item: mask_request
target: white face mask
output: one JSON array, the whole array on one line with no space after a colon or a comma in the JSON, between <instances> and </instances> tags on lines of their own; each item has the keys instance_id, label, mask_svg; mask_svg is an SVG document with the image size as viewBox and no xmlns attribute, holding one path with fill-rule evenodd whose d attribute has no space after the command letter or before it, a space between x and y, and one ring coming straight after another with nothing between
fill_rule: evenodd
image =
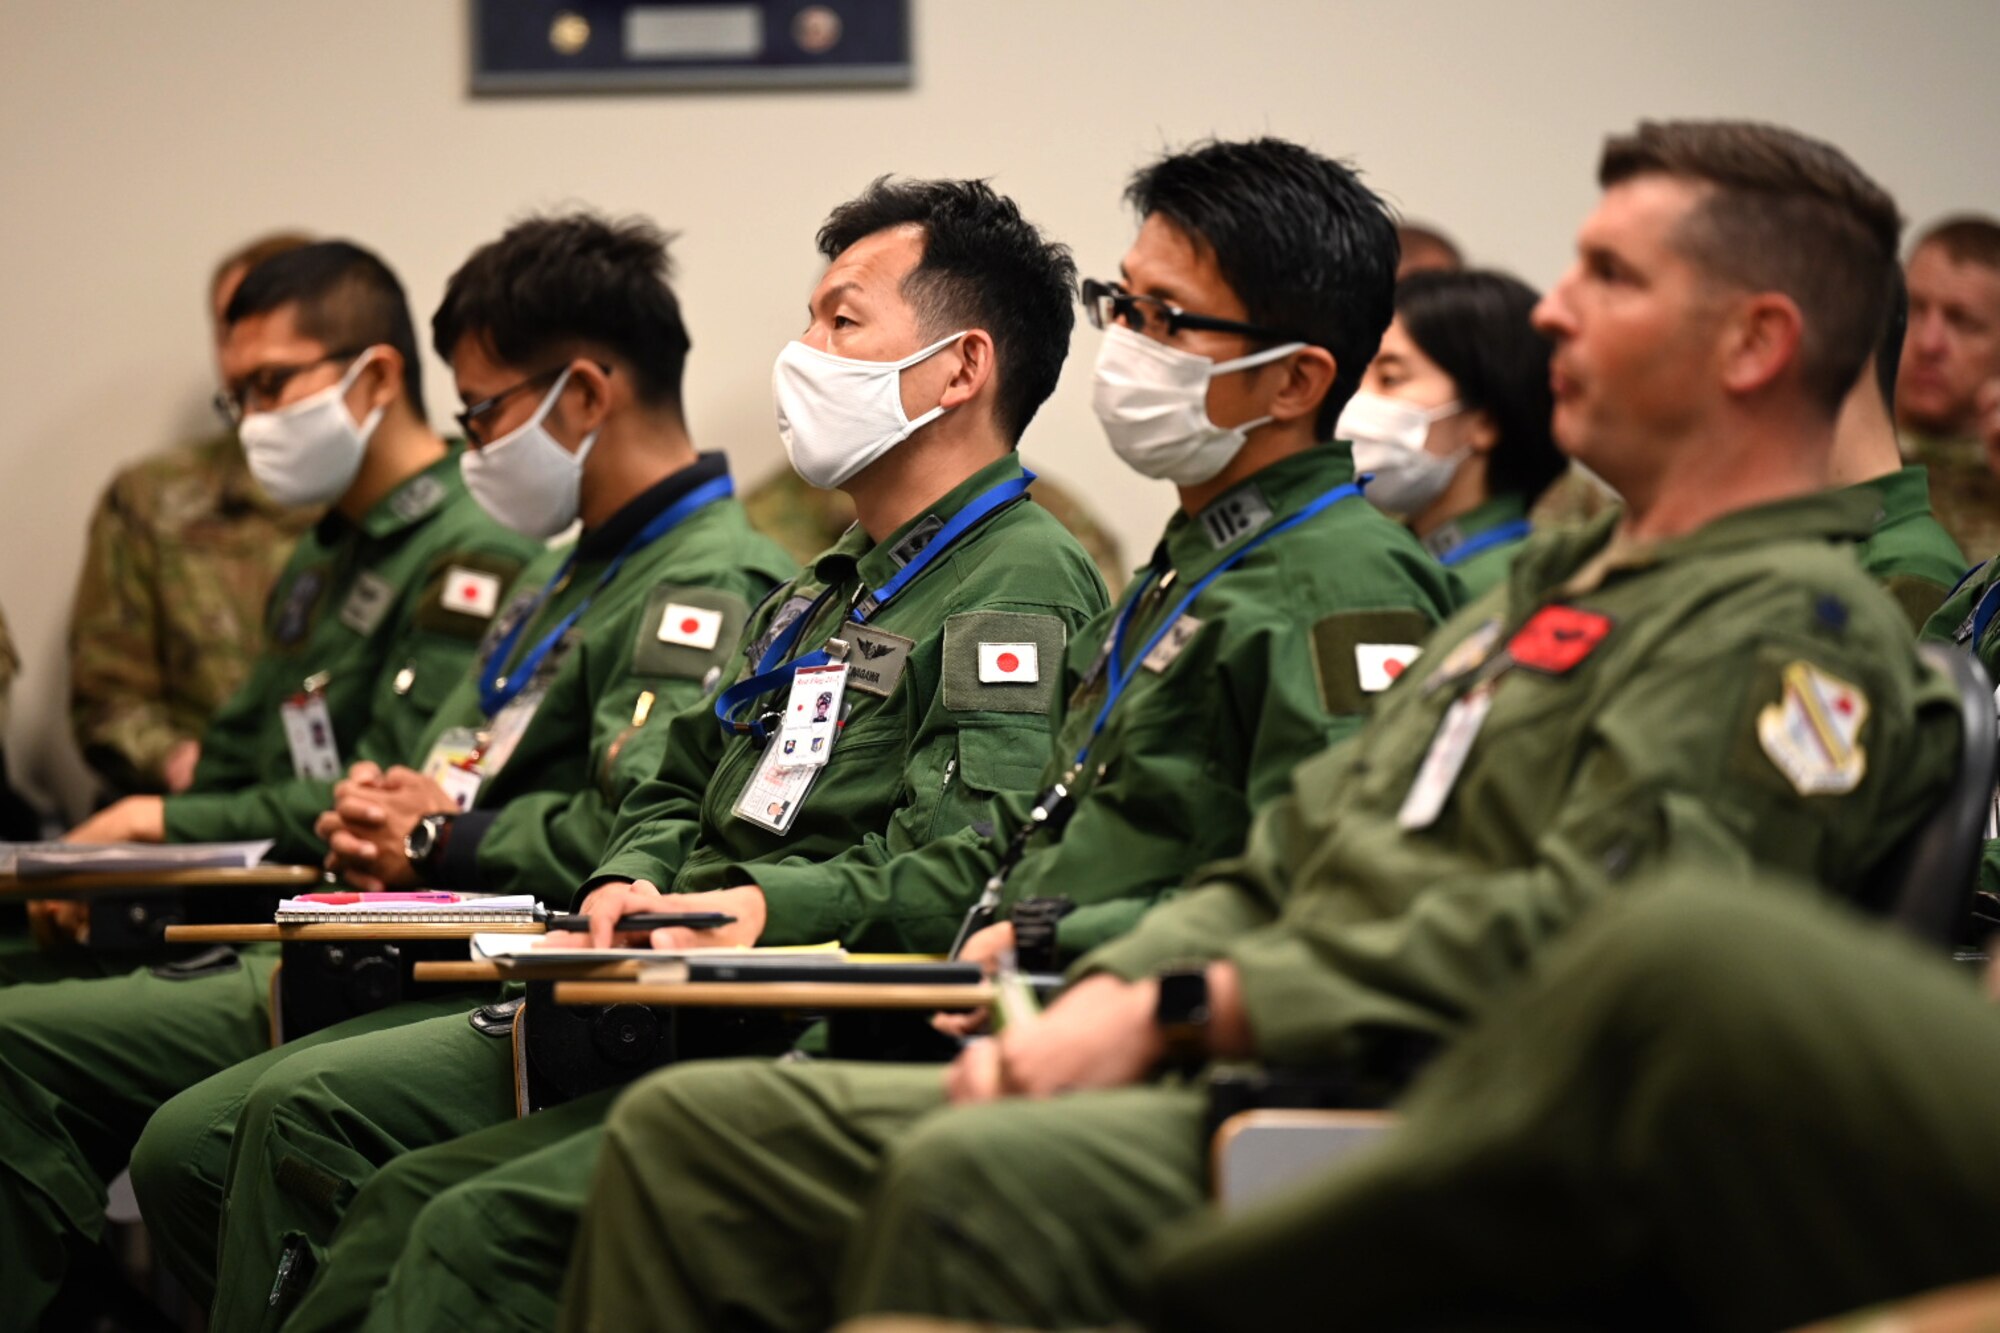
<instances>
[{"instance_id":1,"label":"white face mask","mask_svg":"<svg viewBox=\"0 0 2000 1333\"><path fill-rule=\"evenodd\" d=\"M1402 518L1423 511L1441 495L1470 451L1469 445L1447 456L1434 455L1425 448L1432 423L1463 411L1456 401L1428 410L1408 402L1364 391L1355 393L1343 411L1336 429L1336 437L1352 443L1356 474L1373 474L1373 481L1365 488L1365 497L1385 512Z\"/></svg>"},{"instance_id":2,"label":"white face mask","mask_svg":"<svg viewBox=\"0 0 2000 1333\"><path fill-rule=\"evenodd\" d=\"M1250 431L1274 419L1269 414L1231 427L1218 427L1207 415L1207 391L1212 377L1276 361L1307 346L1296 341L1219 364L1203 356L1179 350L1116 323L1105 329L1094 374L1093 406L1112 447L1126 464L1144 476L1189 486L1207 482L1223 470L1242 448Z\"/></svg>"},{"instance_id":3,"label":"white face mask","mask_svg":"<svg viewBox=\"0 0 2000 1333\"><path fill-rule=\"evenodd\" d=\"M777 356L773 373L773 391L781 440L794 470L811 485L827 490L843 484L918 430L946 412L942 404L910 421L902 407L900 372L923 361L965 336L963 331L940 340L903 359L885 362L862 361L822 352L797 341L790 342Z\"/></svg>"},{"instance_id":4,"label":"white face mask","mask_svg":"<svg viewBox=\"0 0 2000 1333\"><path fill-rule=\"evenodd\" d=\"M496 521L524 535L545 539L565 530L578 516L582 467L599 434L595 430L585 436L573 454L550 435L543 425L574 369L566 366L527 423L496 440L460 455L460 468L470 494Z\"/></svg>"},{"instance_id":5,"label":"white face mask","mask_svg":"<svg viewBox=\"0 0 2000 1333\"><path fill-rule=\"evenodd\" d=\"M364 367L375 357L373 348L359 355L339 382L283 408L246 415L237 428L250 471L263 490L281 506L304 507L331 503L343 495L357 475L369 441L386 411L378 406L358 425L346 407L345 396Z\"/></svg>"}]
</instances>

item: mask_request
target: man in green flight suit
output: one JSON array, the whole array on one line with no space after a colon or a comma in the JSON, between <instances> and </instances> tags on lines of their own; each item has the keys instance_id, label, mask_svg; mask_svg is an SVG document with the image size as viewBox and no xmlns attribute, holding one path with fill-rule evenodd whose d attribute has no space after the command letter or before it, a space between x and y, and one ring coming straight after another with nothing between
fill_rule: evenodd
<instances>
[{"instance_id":1,"label":"man in green flight suit","mask_svg":"<svg viewBox=\"0 0 2000 1333\"><path fill-rule=\"evenodd\" d=\"M853 897L902 902L952 901L1008 865L1006 903L1021 910L972 936L962 956L986 958L1017 946L1047 967L1120 933L1199 865L1240 847L1256 807L1279 794L1296 763L1358 729L1366 706L1454 604L1450 582L1410 534L1355 494L1348 451L1329 431L1389 319L1394 225L1350 170L1295 144L1268 139L1207 145L1148 165L1127 190L1143 224L1114 284L1089 283L1088 316L1106 332L1096 383L1103 426L1128 465L1176 483L1182 499L1141 582L1076 637L1043 705L1053 707L1054 746L1035 787L999 796L983 827L934 841L848 878ZM439 1319L551 1321L557 1278L595 1154L595 1123L556 1142L553 1129L586 1114L564 1108L396 1158L359 1193L316 1284L292 1322L298 1328L345 1326L383 1289L369 1318L378 1326L419 1327ZM1122 393L1136 363L1198 357L1202 373L1178 422L1182 435L1144 437ZM1019 648L989 654L991 673L1030 674ZM1192 460L1183 453L1206 432L1230 432L1225 446ZM1282 355L1231 371L1226 364L1275 346ZM1058 820L1032 819L1033 806L1062 805ZM1329 247L1347 258L1338 268L1314 262ZM485 1259L508 1254L504 1281ZM752 867L761 885L784 881Z\"/></svg>"},{"instance_id":2,"label":"man in green flight suit","mask_svg":"<svg viewBox=\"0 0 2000 1333\"><path fill-rule=\"evenodd\" d=\"M504 601L476 664L443 702L404 767L356 769L341 786L338 806L318 819L335 863L363 888L432 886L522 893L589 873L629 778L612 772L613 748L638 716L697 703L708 676L726 660L751 607L791 570L781 550L749 529L721 454L696 455L682 420L681 385L689 341L670 285L664 238L649 223L575 215L526 221L474 254L454 276L433 323L434 343L453 367L469 442L464 478L480 503L518 532L546 538L582 519L579 541L538 557ZM134 1181L161 1252L203 1299L212 1280L218 1182L231 1149L221 1099L244 1092L264 1066L302 1049L231 1049L203 1088L207 1101L179 1097L151 1121L133 1157ZM462 996L397 1005L313 1036L323 1042L465 1008Z\"/></svg>"},{"instance_id":3,"label":"man in green flight suit","mask_svg":"<svg viewBox=\"0 0 2000 1333\"><path fill-rule=\"evenodd\" d=\"M1508 579L1444 626L1356 738L1300 766L1290 795L1264 808L1244 852L1073 969L1074 985L1049 1011L967 1051L949 1072L734 1061L674 1067L633 1087L612 1115L566 1291L569 1327L819 1328L840 1311L911 1310L1064 1328L1109 1321L1134 1308L1143 1278L1140 1241L1203 1203L1205 1089L1161 1073L1229 1059L1333 1070L1385 1096L1584 911L1669 855L1721 867L1763 863L1853 895L1950 783L1959 725L1950 689L1919 666L1901 614L1843 548L1868 530L1871 502L1827 487L1833 418L1879 330L1898 222L1892 201L1832 148L1768 126L1687 123L1647 126L1606 146L1602 203L1581 229L1578 263L1542 302L1537 322L1554 339L1557 440L1627 497L1624 515L1530 542Z\"/></svg>"},{"instance_id":4,"label":"man in green flight suit","mask_svg":"<svg viewBox=\"0 0 2000 1333\"><path fill-rule=\"evenodd\" d=\"M270 258L244 279L227 312L223 392L240 419L252 466L265 490L294 504L331 503L329 515L302 539L270 602L264 655L205 732L194 786L183 795L128 797L71 831L77 841L129 838L178 841L278 836L280 859L316 860L322 850L309 830L281 827L279 814L329 790L344 760L383 763L408 752L473 654L496 609L464 586L498 587L516 576L535 544L498 526L465 494L454 453L425 423L415 338L400 283L375 255L335 240ZM0 1324L28 1327L62 1281L70 1246L91 1243L102 1228L104 1184L122 1168L148 1113L170 1094L266 1043L264 970L224 952L118 976L7 987L0 997L0 1126L10 1149L0 1167L0 1224L17 1242L0 1248ZM60 905L36 908L55 924L76 919Z\"/></svg>"},{"instance_id":5,"label":"man in green flight suit","mask_svg":"<svg viewBox=\"0 0 2000 1333\"><path fill-rule=\"evenodd\" d=\"M668 721L659 773L625 800L596 874L569 880L600 887L590 900L659 903L662 893L633 890L635 873L672 888L672 910L720 910L737 921L703 937L718 943L841 941L854 948L939 949L947 946L971 896L964 890L905 903L849 893L865 867L966 827L994 794L1028 785L1048 749L1047 683L982 679L982 648L996 643L1058 663L1074 632L1104 608L1103 586L1082 550L1041 508L1021 501L1030 481L1013 448L1058 375L1073 321L1073 265L1005 200L977 181L883 181L833 212L819 238L830 265L812 299L808 332L780 354L775 382L781 432L796 467L817 484L842 486L855 499L860 524L750 618L727 690ZM332 1230L345 1196L396 1153L513 1118L512 1044L457 1015L272 1058L245 1092L229 1076L191 1089L168 1113L186 1125L220 1116L235 1140L227 1179L208 1208L223 1224L213 1317L218 1330L282 1316ZM832 754L821 768L781 762L828 735L780 733L793 675L818 667L802 694L809 704L825 694ZM209 1190L209 1182L182 1178L176 1187Z\"/></svg>"}]
</instances>

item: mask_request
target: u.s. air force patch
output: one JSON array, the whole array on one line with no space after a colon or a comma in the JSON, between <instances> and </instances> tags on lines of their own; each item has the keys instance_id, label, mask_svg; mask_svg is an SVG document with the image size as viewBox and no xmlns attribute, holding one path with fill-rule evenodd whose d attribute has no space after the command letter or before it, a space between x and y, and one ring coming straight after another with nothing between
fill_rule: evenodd
<instances>
[{"instance_id":1,"label":"u.s. air force patch","mask_svg":"<svg viewBox=\"0 0 2000 1333\"><path fill-rule=\"evenodd\" d=\"M1765 753L1800 795L1841 794L1854 790L1864 775L1867 756L1857 740L1870 710L1866 696L1857 688L1803 661L1793 661L1783 669L1781 700L1763 707L1757 718L1757 735Z\"/></svg>"}]
</instances>

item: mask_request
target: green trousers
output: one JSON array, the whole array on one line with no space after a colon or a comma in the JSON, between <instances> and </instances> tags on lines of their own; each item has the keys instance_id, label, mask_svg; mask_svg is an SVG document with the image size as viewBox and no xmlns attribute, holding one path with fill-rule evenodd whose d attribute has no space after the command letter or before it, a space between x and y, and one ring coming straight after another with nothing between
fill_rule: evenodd
<instances>
[{"instance_id":1,"label":"green trousers","mask_svg":"<svg viewBox=\"0 0 2000 1333\"><path fill-rule=\"evenodd\" d=\"M169 1251L166 1258L192 1291L212 1291L211 1326L215 1333L268 1326L300 1291L357 1190L386 1162L409 1150L439 1144L514 1117L511 1042L476 1031L466 1019L474 1004L461 994L392 1006L362 1021L365 1030L343 1025L207 1079L174 1098L148 1126L134 1159L134 1181L144 1216L162 1229L207 1227L203 1250ZM227 1169L218 1177L194 1164L212 1160L218 1144L227 1144Z\"/></svg>"},{"instance_id":2,"label":"green trousers","mask_svg":"<svg viewBox=\"0 0 2000 1333\"><path fill-rule=\"evenodd\" d=\"M607 1091L396 1158L376 1173L355 1195L304 1298L284 1326L288 1333L362 1329L377 1333L393 1330L537 1330L554 1328L561 1278L595 1163L603 1120L615 1092Z\"/></svg>"},{"instance_id":3,"label":"green trousers","mask_svg":"<svg viewBox=\"0 0 2000 1333\"><path fill-rule=\"evenodd\" d=\"M124 1169L147 1118L174 1093L269 1046L268 989L276 951L248 950L206 974L139 968L118 976L17 985L0 989L0 1236L0 1328L30 1328L60 1285L75 1247L101 1238L108 1182ZM191 1170L220 1170L219 1160L189 1163Z\"/></svg>"},{"instance_id":4,"label":"green trousers","mask_svg":"<svg viewBox=\"0 0 2000 1333\"><path fill-rule=\"evenodd\" d=\"M1289 1197L1165 1245L1149 1325L1164 1330L1265 1330L1299 1323L1388 1330L1581 1328L1773 1330L2000 1271L2000 1016L1962 972L1877 925L1794 894L1695 891L1646 892L1592 914L1529 984L1502 1001L1426 1074L1405 1102L1403 1123L1381 1146Z\"/></svg>"},{"instance_id":5,"label":"green trousers","mask_svg":"<svg viewBox=\"0 0 2000 1333\"><path fill-rule=\"evenodd\" d=\"M147 957L97 952L84 947L68 946L46 951L38 945L24 925L0 925L0 987L123 974L153 959Z\"/></svg>"},{"instance_id":6,"label":"green trousers","mask_svg":"<svg viewBox=\"0 0 2000 1333\"><path fill-rule=\"evenodd\" d=\"M925 1313L1052 1327L1099 1324L1137 1303L1145 1275L1143 1242L1159 1224L1198 1209L1204 1198L1203 1100L1198 1089L1147 1086L1033 1102L947 1108L938 1068L742 1062L679 1066L634 1086L612 1112L565 1286L562 1328L818 1330L845 1314L876 1310Z\"/></svg>"}]
</instances>

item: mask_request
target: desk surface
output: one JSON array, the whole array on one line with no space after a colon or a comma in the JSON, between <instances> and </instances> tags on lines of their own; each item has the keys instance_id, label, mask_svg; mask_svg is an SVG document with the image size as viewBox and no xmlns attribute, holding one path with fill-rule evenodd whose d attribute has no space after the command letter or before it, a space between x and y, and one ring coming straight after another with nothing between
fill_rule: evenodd
<instances>
[{"instance_id":1,"label":"desk surface","mask_svg":"<svg viewBox=\"0 0 2000 1333\"><path fill-rule=\"evenodd\" d=\"M556 983L554 1001L568 1005L637 1004L657 1006L693 1006L731 1008L914 1010L969 1009L992 1003L995 989L989 985L804 982L705 982L657 983L576 981Z\"/></svg>"}]
</instances>

